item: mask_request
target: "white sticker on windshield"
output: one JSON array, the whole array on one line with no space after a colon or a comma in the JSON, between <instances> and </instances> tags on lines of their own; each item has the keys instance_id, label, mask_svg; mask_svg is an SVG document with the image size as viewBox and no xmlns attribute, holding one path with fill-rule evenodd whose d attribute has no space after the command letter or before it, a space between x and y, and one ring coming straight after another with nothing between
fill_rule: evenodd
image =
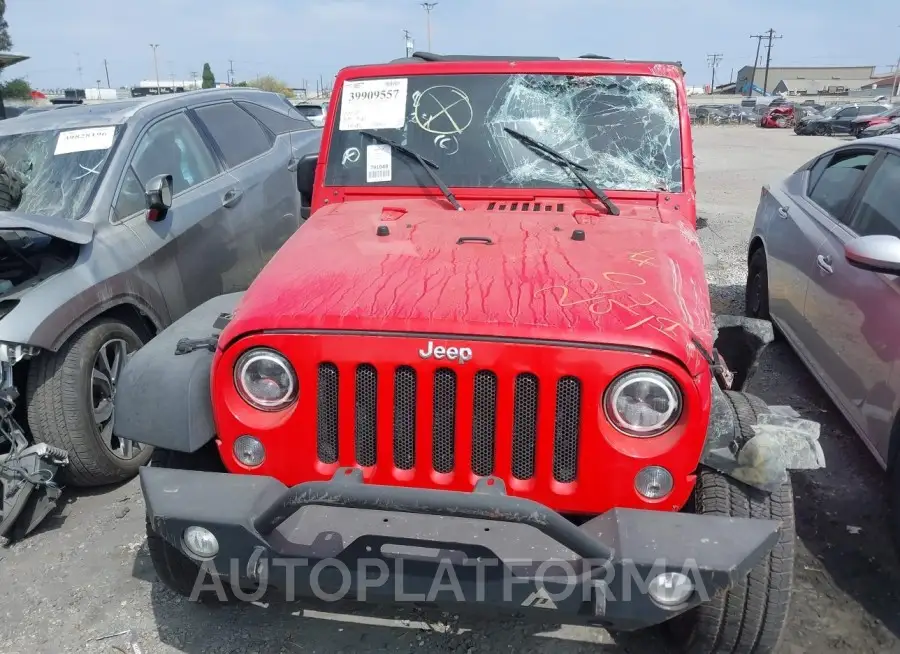
<instances>
[{"instance_id":1,"label":"white sticker on windshield","mask_svg":"<svg viewBox=\"0 0 900 654\"><path fill-rule=\"evenodd\" d=\"M392 178L392 151L391 146L382 144L376 144L367 146L366 153L366 167L367 183L380 182L389 182Z\"/></svg>"},{"instance_id":2,"label":"white sticker on windshield","mask_svg":"<svg viewBox=\"0 0 900 654\"><path fill-rule=\"evenodd\" d=\"M60 132L54 153L56 155L95 150L106 150L112 146L115 134L115 126L91 128Z\"/></svg>"},{"instance_id":3,"label":"white sticker on windshield","mask_svg":"<svg viewBox=\"0 0 900 654\"><path fill-rule=\"evenodd\" d=\"M387 79L349 81L344 83L341 102L341 111L339 129L343 131L354 130L394 129L403 128L406 116L407 78Z\"/></svg>"}]
</instances>

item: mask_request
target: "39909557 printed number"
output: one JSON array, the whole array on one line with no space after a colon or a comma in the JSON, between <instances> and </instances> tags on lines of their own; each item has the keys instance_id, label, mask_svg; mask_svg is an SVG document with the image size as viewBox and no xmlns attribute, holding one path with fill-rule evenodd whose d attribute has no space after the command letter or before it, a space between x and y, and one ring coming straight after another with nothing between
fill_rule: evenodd
<instances>
[{"instance_id":1,"label":"39909557 printed number","mask_svg":"<svg viewBox=\"0 0 900 654\"><path fill-rule=\"evenodd\" d=\"M358 91L351 91L349 97L350 101L359 100L390 100L398 98L400 93L400 89L384 89L380 90Z\"/></svg>"}]
</instances>

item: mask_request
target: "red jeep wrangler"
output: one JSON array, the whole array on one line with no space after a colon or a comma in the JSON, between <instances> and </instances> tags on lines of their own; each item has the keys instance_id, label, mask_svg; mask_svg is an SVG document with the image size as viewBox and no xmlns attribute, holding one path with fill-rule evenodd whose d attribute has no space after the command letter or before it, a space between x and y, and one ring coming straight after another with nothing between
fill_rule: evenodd
<instances>
[{"instance_id":1,"label":"red jeep wrangler","mask_svg":"<svg viewBox=\"0 0 900 654\"><path fill-rule=\"evenodd\" d=\"M117 391L117 434L156 447L152 463L140 472L152 560L164 585L196 600L222 600L272 590L312 597L482 605L555 622L584 622L622 631L662 625L672 644L686 652L773 652L783 632L790 598L795 534L790 480L778 448L753 446L757 427L778 427L764 403L742 391L773 331L769 322L712 316L698 239L691 131L681 65L587 57L575 59L416 55L409 59L344 69L338 76L321 155L296 162L299 189L312 199L312 217L274 257L245 294L222 295L184 317L135 354L126 367Z\"/></svg>"}]
</instances>

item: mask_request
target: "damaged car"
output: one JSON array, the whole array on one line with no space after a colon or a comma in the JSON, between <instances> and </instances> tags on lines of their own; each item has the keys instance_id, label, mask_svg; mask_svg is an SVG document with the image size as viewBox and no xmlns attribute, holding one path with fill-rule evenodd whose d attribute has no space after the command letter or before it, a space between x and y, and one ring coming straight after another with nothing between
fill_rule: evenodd
<instances>
[{"instance_id":1,"label":"damaged car","mask_svg":"<svg viewBox=\"0 0 900 654\"><path fill-rule=\"evenodd\" d=\"M162 583L187 598L214 603L265 592L389 602L410 600L514 613L545 621L589 623L624 632L658 626L672 647L685 652L774 652L781 639L790 602L795 536L789 469L822 466L816 423L798 419L744 391L773 332L769 322L738 316L713 316L698 237L692 140L683 74L679 64L589 58L452 56L420 52L396 62L347 68L338 74L320 155L299 162L300 187L314 193L311 219L277 253L247 292L220 296L188 313L134 355L119 380L117 435L155 447L151 464L140 469L151 561Z\"/></svg>"},{"instance_id":2,"label":"damaged car","mask_svg":"<svg viewBox=\"0 0 900 654\"><path fill-rule=\"evenodd\" d=\"M885 104L868 104L844 106L824 111L821 117L813 117L797 123L794 131L799 135L818 135L829 136L853 133L855 122L859 117L872 117L883 113L890 108Z\"/></svg>"},{"instance_id":3,"label":"damaged car","mask_svg":"<svg viewBox=\"0 0 900 654\"><path fill-rule=\"evenodd\" d=\"M900 548L900 373L900 341L896 327L900 312L897 281L900 265L900 135L889 135L846 143L810 160L787 178L763 187L747 254L746 315L771 321L816 379L889 476L888 492L893 511L891 529Z\"/></svg>"},{"instance_id":4,"label":"damaged car","mask_svg":"<svg viewBox=\"0 0 900 654\"><path fill-rule=\"evenodd\" d=\"M0 123L0 455L0 536L21 536L31 530L52 506L61 485L96 486L131 478L150 457L150 448L114 436L116 384L126 358L171 322L215 295L246 289L270 256L298 229L309 209L309 199L298 190L295 168L301 156L317 151L322 134L273 92L210 90L157 98L78 106L20 117Z\"/></svg>"}]
</instances>

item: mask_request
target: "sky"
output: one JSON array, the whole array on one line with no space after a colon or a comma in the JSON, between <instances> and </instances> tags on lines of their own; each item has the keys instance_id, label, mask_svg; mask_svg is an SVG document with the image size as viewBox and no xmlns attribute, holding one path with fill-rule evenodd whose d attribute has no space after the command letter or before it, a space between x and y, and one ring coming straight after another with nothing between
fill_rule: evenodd
<instances>
[{"instance_id":1,"label":"sky","mask_svg":"<svg viewBox=\"0 0 900 654\"><path fill-rule=\"evenodd\" d=\"M7 0L7 18L14 51L32 58L6 71L5 78L25 76L35 89L106 85L105 58L111 87L130 86L155 77L152 44L156 43L160 79L188 79L208 61L217 79L224 81L231 64L238 81L270 73L294 87L314 88L321 77L329 87L337 70L347 65L385 61L405 55L404 29L411 33L417 50L428 50L426 11L417 0L84 0ZM843 0L619 0L440 0L431 12L431 50L437 53L576 56L588 52L619 58L682 61L690 86L710 83L709 54L722 54L715 81L723 84L742 66L753 64L757 41L749 37L772 28L784 38L773 40L772 65L874 65L886 73L900 58L900 8L888 0L857 0L849 5Z\"/></svg>"}]
</instances>

